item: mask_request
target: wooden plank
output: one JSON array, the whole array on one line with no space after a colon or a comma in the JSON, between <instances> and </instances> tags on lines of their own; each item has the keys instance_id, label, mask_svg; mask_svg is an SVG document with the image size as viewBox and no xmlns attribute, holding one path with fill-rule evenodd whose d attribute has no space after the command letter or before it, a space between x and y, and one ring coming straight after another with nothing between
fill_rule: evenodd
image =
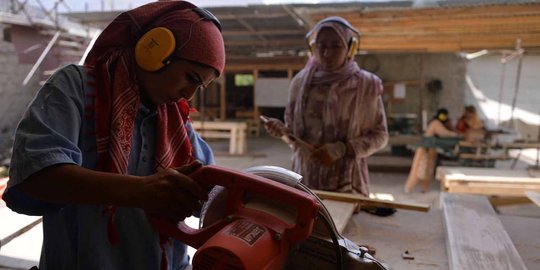
<instances>
[{"instance_id":1,"label":"wooden plank","mask_svg":"<svg viewBox=\"0 0 540 270\"><path fill-rule=\"evenodd\" d=\"M241 128L247 128L247 124L244 122L222 121L194 121L193 120L192 125L195 129L207 130L205 129L216 130L229 130L236 127Z\"/></svg>"},{"instance_id":2,"label":"wooden plank","mask_svg":"<svg viewBox=\"0 0 540 270\"><path fill-rule=\"evenodd\" d=\"M453 167L439 166L436 170L436 179L440 180L461 181L491 182L522 184L533 184L535 185L540 184L540 178L530 177L526 170L510 170L506 169L484 168L460 167Z\"/></svg>"},{"instance_id":3,"label":"wooden plank","mask_svg":"<svg viewBox=\"0 0 540 270\"><path fill-rule=\"evenodd\" d=\"M356 204L354 203L345 202L333 200L321 200L329 212L339 233L342 233L349 221L353 213L356 208Z\"/></svg>"},{"instance_id":4,"label":"wooden plank","mask_svg":"<svg viewBox=\"0 0 540 270\"><path fill-rule=\"evenodd\" d=\"M470 270L483 269L487 270L510 269L527 269L509 236L486 197L480 196L443 193L441 197L444 223L446 231L446 242L450 269L465 269Z\"/></svg>"},{"instance_id":5,"label":"wooden plank","mask_svg":"<svg viewBox=\"0 0 540 270\"><path fill-rule=\"evenodd\" d=\"M39 261L42 248L43 236L43 228L42 224L39 224L28 231L14 239L10 242L0 248L0 270L22 270L31 269L31 267L39 265Z\"/></svg>"},{"instance_id":6,"label":"wooden plank","mask_svg":"<svg viewBox=\"0 0 540 270\"><path fill-rule=\"evenodd\" d=\"M319 198L323 199L327 199L346 202L357 203L361 205L381 207L388 207L402 209L417 211L425 212L429 211L430 207L429 205L419 204L405 203L401 203L390 201L374 199L369 198L354 194L349 194L333 192L317 190L312 190Z\"/></svg>"},{"instance_id":7,"label":"wooden plank","mask_svg":"<svg viewBox=\"0 0 540 270\"><path fill-rule=\"evenodd\" d=\"M202 131L198 131L199 135L204 138L231 138L231 133L226 131L216 131L200 130Z\"/></svg>"},{"instance_id":8,"label":"wooden plank","mask_svg":"<svg viewBox=\"0 0 540 270\"><path fill-rule=\"evenodd\" d=\"M9 208L5 207L0 207L0 220L2 221L0 227L0 247L5 245L14 239L23 234L34 227L41 222L42 219L41 216L31 216L19 214L10 210Z\"/></svg>"},{"instance_id":9,"label":"wooden plank","mask_svg":"<svg viewBox=\"0 0 540 270\"><path fill-rule=\"evenodd\" d=\"M436 179L441 180L441 190L454 193L462 193L488 195L505 196L512 196L525 197L525 192L529 190L532 191L540 192L540 178L536 177L530 177L527 171L523 170L506 170L491 168L452 167L439 166L436 171Z\"/></svg>"},{"instance_id":10,"label":"wooden plank","mask_svg":"<svg viewBox=\"0 0 540 270\"><path fill-rule=\"evenodd\" d=\"M540 207L540 193L532 191L526 191L525 193L528 198L535 204Z\"/></svg>"},{"instance_id":11,"label":"wooden plank","mask_svg":"<svg viewBox=\"0 0 540 270\"><path fill-rule=\"evenodd\" d=\"M523 204L530 204L531 202L530 198L520 196L516 197L510 196L512 197L504 196L505 197L497 196L491 196L488 198L491 204L495 207L506 206L510 205Z\"/></svg>"},{"instance_id":12,"label":"wooden plank","mask_svg":"<svg viewBox=\"0 0 540 270\"><path fill-rule=\"evenodd\" d=\"M458 193L478 194L483 195L513 196L517 196L524 197L527 190L534 190L540 192L540 185L519 184L505 183L468 182L466 181L448 181L443 184L444 188L447 192Z\"/></svg>"}]
</instances>

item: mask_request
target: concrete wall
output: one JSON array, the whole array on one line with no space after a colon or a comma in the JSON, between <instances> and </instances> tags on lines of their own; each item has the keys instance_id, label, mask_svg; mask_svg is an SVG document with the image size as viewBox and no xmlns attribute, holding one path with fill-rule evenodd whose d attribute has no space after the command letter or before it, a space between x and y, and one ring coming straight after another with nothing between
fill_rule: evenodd
<instances>
[{"instance_id":1,"label":"concrete wall","mask_svg":"<svg viewBox=\"0 0 540 270\"><path fill-rule=\"evenodd\" d=\"M506 64L506 69L501 62L501 55L497 52L476 58L468 62L467 69L466 102L476 105L480 110L482 115L489 125L494 126L498 124L500 117L500 122L508 121L512 115L512 104L516 87L517 70L519 60L515 58ZM513 113L513 118L518 119L531 125L540 125L540 55L526 53L523 58L515 109ZM502 98L498 97L502 92ZM501 100L499 107L499 99Z\"/></svg>"},{"instance_id":2,"label":"concrete wall","mask_svg":"<svg viewBox=\"0 0 540 270\"><path fill-rule=\"evenodd\" d=\"M465 100L465 90L466 84L465 80L466 66L466 62L460 57L455 54L433 54L411 53L409 54L382 54L363 56L358 56L357 60L360 66L369 70L379 66L373 71L386 83L407 82L406 89L407 94L405 99L400 101L392 100L392 107L386 109L391 113L410 113L417 114L420 120L422 110L425 110L429 119L439 107L444 107L450 110L450 118L454 120L458 118L461 113ZM439 79L442 83L442 90L435 92L429 91L424 84L433 79ZM386 96L385 98L387 102L390 97Z\"/></svg>"},{"instance_id":3,"label":"concrete wall","mask_svg":"<svg viewBox=\"0 0 540 270\"><path fill-rule=\"evenodd\" d=\"M467 60L455 54L383 54L364 56L359 56L357 60L359 64L367 69L377 67L375 73L385 82L417 82L421 81L426 82L436 78L442 81L443 90L436 95L428 90L425 86L418 83L407 84L407 99L392 105L390 113L419 113L420 106L428 112L428 118L432 116L437 107L446 107L450 112L450 118L455 121L461 114L464 105L475 105L480 115L489 128L496 128L501 121L503 125L512 117L529 125L538 126L540 122L540 55L536 53L525 53L523 60L516 104L513 114L511 109L516 86L518 59L516 58L507 63L504 73L500 53L494 52L471 60ZM501 82L503 86L499 114L499 96L501 89ZM424 102L421 106L420 96ZM372 58L367 60L361 58Z\"/></svg>"},{"instance_id":4,"label":"concrete wall","mask_svg":"<svg viewBox=\"0 0 540 270\"><path fill-rule=\"evenodd\" d=\"M9 26L0 24L0 162L6 158L13 141L13 135L15 128L25 109L31 100L38 88L36 80L30 82L28 86L23 89L22 84L25 77L31 68L31 64L21 64L16 53L12 43L4 40L4 29Z\"/></svg>"}]
</instances>

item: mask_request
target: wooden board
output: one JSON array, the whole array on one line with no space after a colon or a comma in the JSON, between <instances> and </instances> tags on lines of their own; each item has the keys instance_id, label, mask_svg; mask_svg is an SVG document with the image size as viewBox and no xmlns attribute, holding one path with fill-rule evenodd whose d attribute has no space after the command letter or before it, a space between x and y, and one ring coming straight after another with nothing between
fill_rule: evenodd
<instances>
[{"instance_id":1,"label":"wooden board","mask_svg":"<svg viewBox=\"0 0 540 270\"><path fill-rule=\"evenodd\" d=\"M39 224L42 220L41 216L31 216L19 214L10 210L9 208L5 207L0 207L0 247L4 246L14 239L18 237L34 227Z\"/></svg>"},{"instance_id":2,"label":"wooden board","mask_svg":"<svg viewBox=\"0 0 540 270\"><path fill-rule=\"evenodd\" d=\"M526 170L511 170L507 169L485 168L463 167L455 167L439 166L437 169L437 174L436 176L438 180L446 180L488 182L509 183L507 182L518 183L540 184L540 178L530 177Z\"/></svg>"},{"instance_id":3,"label":"wooden board","mask_svg":"<svg viewBox=\"0 0 540 270\"><path fill-rule=\"evenodd\" d=\"M450 269L460 270L465 269L469 270L482 269L488 270L509 269L527 269L523 261L509 236L495 212L486 197L482 196L442 193L441 200L443 212L443 218L446 231L446 240L448 257Z\"/></svg>"},{"instance_id":4,"label":"wooden board","mask_svg":"<svg viewBox=\"0 0 540 270\"><path fill-rule=\"evenodd\" d=\"M540 178L534 177L530 177L527 171L523 170L507 170L491 168L454 167L453 167L438 166L436 172L436 179L441 181L441 189L446 192L506 196L525 196L525 191L530 190L540 192Z\"/></svg>"},{"instance_id":5,"label":"wooden board","mask_svg":"<svg viewBox=\"0 0 540 270\"><path fill-rule=\"evenodd\" d=\"M332 218L337 229L340 234L344 230L350 219L356 207L356 203L351 203L332 200L323 200L323 203L329 212Z\"/></svg>"},{"instance_id":6,"label":"wooden board","mask_svg":"<svg viewBox=\"0 0 540 270\"><path fill-rule=\"evenodd\" d=\"M374 199L369 198L356 194L343 193L333 192L318 190L312 190L319 198L323 199L327 199L345 202L356 203L362 205L380 207L386 207L402 209L425 212L429 211L430 205L407 203L402 203L384 200Z\"/></svg>"}]
</instances>

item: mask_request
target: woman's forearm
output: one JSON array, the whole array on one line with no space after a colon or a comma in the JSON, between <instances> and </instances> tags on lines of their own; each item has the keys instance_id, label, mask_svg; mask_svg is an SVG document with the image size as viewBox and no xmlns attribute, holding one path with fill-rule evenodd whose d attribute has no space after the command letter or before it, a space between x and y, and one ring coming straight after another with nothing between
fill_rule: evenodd
<instances>
[{"instance_id":1,"label":"woman's forearm","mask_svg":"<svg viewBox=\"0 0 540 270\"><path fill-rule=\"evenodd\" d=\"M130 207L138 207L136 198L140 191L142 184L141 177L95 171L71 164L61 164L48 167L30 176L22 183L17 186L18 190L34 198L48 202L59 203L92 204L106 204Z\"/></svg>"}]
</instances>

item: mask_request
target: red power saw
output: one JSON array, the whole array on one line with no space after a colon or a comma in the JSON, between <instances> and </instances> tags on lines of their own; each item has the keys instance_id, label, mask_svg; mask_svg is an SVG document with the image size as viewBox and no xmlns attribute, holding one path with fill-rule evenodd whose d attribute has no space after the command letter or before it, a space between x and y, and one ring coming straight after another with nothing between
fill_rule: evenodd
<instances>
[{"instance_id":1,"label":"red power saw","mask_svg":"<svg viewBox=\"0 0 540 270\"><path fill-rule=\"evenodd\" d=\"M281 183L264 178L256 175L213 166L205 166L190 174L191 178L207 187L220 186L227 190L227 198L223 208L222 218L212 224L200 229L193 229L182 222L175 224L162 220L153 220L154 225L163 233L197 249L193 259L193 269L251 269L255 270L270 269L283 269L288 255L289 247L293 244L297 244L307 239L311 235L320 204L316 197ZM285 205L287 209L278 209Z\"/></svg>"},{"instance_id":2,"label":"red power saw","mask_svg":"<svg viewBox=\"0 0 540 270\"><path fill-rule=\"evenodd\" d=\"M183 223L175 224L160 221L154 224L161 232L197 249L193 259L193 270L222 269L249 270L276 269L301 270L386 270L391 269L368 254L367 248L359 246L341 235L337 230L330 214L317 196L301 183L302 176L284 168L272 166L260 166L247 169L243 172L212 166L205 166L192 173L190 177L208 187L216 186L212 191L209 202L205 204L201 213L201 229L192 229Z\"/></svg>"}]
</instances>

